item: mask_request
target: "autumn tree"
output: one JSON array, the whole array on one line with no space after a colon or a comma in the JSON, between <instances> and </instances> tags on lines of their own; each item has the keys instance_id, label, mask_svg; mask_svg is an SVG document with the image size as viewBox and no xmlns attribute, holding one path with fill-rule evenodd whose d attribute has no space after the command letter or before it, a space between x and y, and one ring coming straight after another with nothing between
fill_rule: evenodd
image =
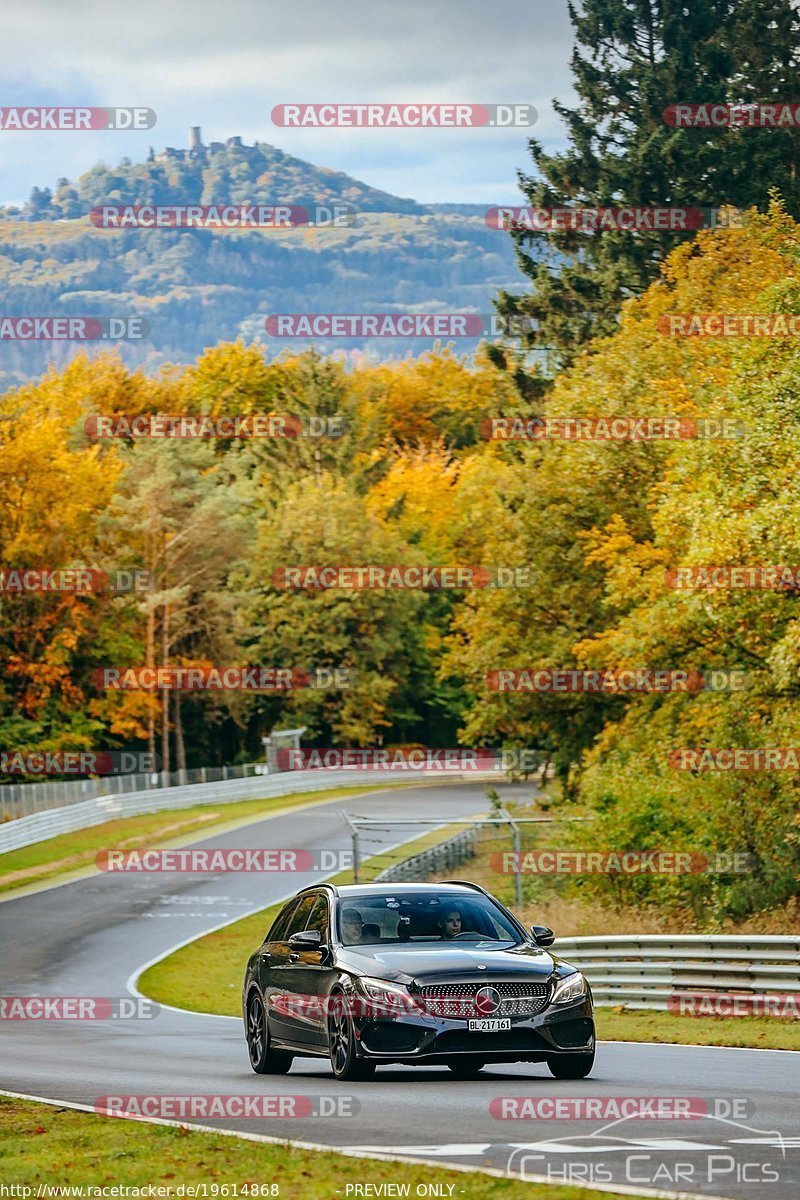
<instances>
[{"instance_id":1,"label":"autumn tree","mask_svg":"<svg viewBox=\"0 0 800 1200\"><path fill-rule=\"evenodd\" d=\"M238 652L230 632L239 596L229 580L245 556L248 546L251 495L248 481L229 459L219 459L209 442L191 439L184 441L141 441L130 446L121 456L123 471L104 521L104 530L120 561L143 569L148 587L139 601L145 624L145 665L234 665ZM160 714L162 771L171 770L170 731L174 723L177 770L186 769L181 693L162 689ZM150 697L148 712L148 742L151 755L155 754L156 713L154 697Z\"/></svg>"}]
</instances>

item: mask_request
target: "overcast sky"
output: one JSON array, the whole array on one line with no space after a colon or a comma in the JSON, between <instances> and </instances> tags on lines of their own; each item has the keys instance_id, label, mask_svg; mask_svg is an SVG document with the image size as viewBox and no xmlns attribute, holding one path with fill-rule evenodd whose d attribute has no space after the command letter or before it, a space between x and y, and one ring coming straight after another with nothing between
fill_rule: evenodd
<instances>
[{"instance_id":1,"label":"overcast sky","mask_svg":"<svg viewBox=\"0 0 800 1200\"><path fill-rule=\"evenodd\" d=\"M0 132L1 203L21 203L34 185L52 185L59 176L74 178L100 160L115 165L123 155L142 160L150 146L186 146L189 125L202 125L204 142L241 134L246 142L266 141L306 160L346 172L376 187L423 201L519 202L515 169L529 167L526 130L280 129L269 120L273 105L289 102L416 102L533 103L540 114L533 133L551 147L561 144L562 126L552 109L552 98L571 100L569 64L572 42L565 0L532 0L509 7L486 0L344 0L140 0L132 4L111 4L97 0L26 0L5 6L0 44L1 105L146 105L158 113L157 127L148 132Z\"/></svg>"}]
</instances>

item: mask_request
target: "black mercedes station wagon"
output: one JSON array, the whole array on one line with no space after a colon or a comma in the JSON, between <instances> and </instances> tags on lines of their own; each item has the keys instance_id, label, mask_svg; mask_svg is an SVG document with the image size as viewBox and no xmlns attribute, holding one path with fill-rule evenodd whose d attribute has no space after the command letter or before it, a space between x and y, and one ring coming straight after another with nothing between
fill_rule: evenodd
<instances>
[{"instance_id":1,"label":"black mercedes station wagon","mask_svg":"<svg viewBox=\"0 0 800 1200\"><path fill-rule=\"evenodd\" d=\"M461 881L436 884L374 884L337 887L325 884L304 889L284 906L263 942L248 961L241 999L251 1066L257 1073L284 1074L295 1057L328 1057L335 1077L344 1080L368 1078L379 1063L442 1064L462 1078L473 1076L488 1063L544 1062L559 1080L586 1077L594 1065L595 1037L591 991L582 973L547 950L554 940L553 931L541 925L527 930L500 903L478 885Z\"/></svg>"}]
</instances>

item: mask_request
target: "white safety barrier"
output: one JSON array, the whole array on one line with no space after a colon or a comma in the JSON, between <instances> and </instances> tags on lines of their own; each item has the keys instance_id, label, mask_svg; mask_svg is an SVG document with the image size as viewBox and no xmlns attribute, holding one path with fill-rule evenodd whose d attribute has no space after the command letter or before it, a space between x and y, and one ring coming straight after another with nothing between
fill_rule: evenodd
<instances>
[{"instance_id":1,"label":"white safety barrier","mask_svg":"<svg viewBox=\"0 0 800 1200\"><path fill-rule=\"evenodd\" d=\"M242 800L277 797L311 791L399 782L398 777L385 772L307 770L289 772L179 787L153 788L123 795L109 795L41 812L0 824L0 854L27 846L59 835L117 819L161 811L210 804L224 804ZM425 777L426 771L403 771L403 777Z\"/></svg>"},{"instance_id":2,"label":"white safety barrier","mask_svg":"<svg viewBox=\"0 0 800 1200\"><path fill-rule=\"evenodd\" d=\"M796 996L800 1013L800 937L775 935L712 935L627 935L558 938L553 949L561 957L580 968L590 982L595 1001L602 1005L621 1005L632 1008L681 1011L678 998L690 993L733 994L750 997ZM765 1015L770 1015L769 1003L760 1003Z\"/></svg>"}]
</instances>

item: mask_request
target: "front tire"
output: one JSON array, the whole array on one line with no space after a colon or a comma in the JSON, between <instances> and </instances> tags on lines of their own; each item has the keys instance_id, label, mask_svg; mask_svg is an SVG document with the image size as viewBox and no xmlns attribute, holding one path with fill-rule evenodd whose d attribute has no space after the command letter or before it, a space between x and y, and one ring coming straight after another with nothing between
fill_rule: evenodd
<instances>
[{"instance_id":1,"label":"front tire","mask_svg":"<svg viewBox=\"0 0 800 1200\"><path fill-rule=\"evenodd\" d=\"M376 1064L358 1058L356 1054L355 1035L352 1020L347 1010L347 1002L343 993L335 993L331 998L331 1007L328 1018L328 1045L332 1072L337 1079L344 1081L366 1080L374 1074Z\"/></svg>"},{"instance_id":2,"label":"front tire","mask_svg":"<svg viewBox=\"0 0 800 1200\"><path fill-rule=\"evenodd\" d=\"M484 1060L465 1058L454 1058L447 1061L447 1065L450 1071L459 1079L469 1079L477 1077L486 1064Z\"/></svg>"},{"instance_id":3,"label":"front tire","mask_svg":"<svg viewBox=\"0 0 800 1200\"><path fill-rule=\"evenodd\" d=\"M595 1053L594 1048L591 1052L562 1054L549 1056L547 1060L548 1067L552 1075L558 1079L581 1079L589 1075L594 1066Z\"/></svg>"},{"instance_id":4,"label":"front tire","mask_svg":"<svg viewBox=\"0 0 800 1200\"><path fill-rule=\"evenodd\" d=\"M246 1037L250 1062L253 1071L260 1074L286 1074L292 1065L293 1057L290 1053L274 1049L271 1044L267 1019L263 1003L259 995L254 992L249 998L247 1008Z\"/></svg>"}]
</instances>

